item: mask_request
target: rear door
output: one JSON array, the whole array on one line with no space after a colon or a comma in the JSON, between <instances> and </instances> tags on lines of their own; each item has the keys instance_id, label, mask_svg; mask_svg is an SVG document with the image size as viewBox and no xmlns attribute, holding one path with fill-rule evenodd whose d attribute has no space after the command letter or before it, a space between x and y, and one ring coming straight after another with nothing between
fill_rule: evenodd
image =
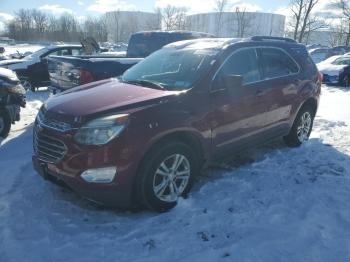
<instances>
[{"instance_id":1,"label":"rear door","mask_svg":"<svg viewBox=\"0 0 350 262\"><path fill-rule=\"evenodd\" d=\"M298 86L301 81L299 74L300 68L296 62L287 52L282 49L273 47L264 47L256 49L258 52L262 82L261 81L260 92L263 97L264 103L266 103L266 115L265 113L266 128L271 128L271 132L282 133L289 129L289 120L291 116L292 106L297 98Z\"/></svg>"}]
</instances>

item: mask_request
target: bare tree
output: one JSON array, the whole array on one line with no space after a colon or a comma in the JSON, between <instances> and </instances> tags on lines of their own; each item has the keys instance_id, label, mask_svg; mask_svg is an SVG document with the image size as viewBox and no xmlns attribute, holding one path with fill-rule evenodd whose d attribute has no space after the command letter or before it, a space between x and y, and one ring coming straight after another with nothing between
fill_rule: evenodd
<instances>
[{"instance_id":1,"label":"bare tree","mask_svg":"<svg viewBox=\"0 0 350 262\"><path fill-rule=\"evenodd\" d=\"M104 14L103 16L95 18L96 17L89 17L83 22L82 26L83 36L86 37L90 36L94 38L95 40L99 42L103 42L107 41L106 17Z\"/></svg>"},{"instance_id":2,"label":"bare tree","mask_svg":"<svg viewBox=\"0 0 350 262\"><path fill-rule=\"evenodd\" d=\"M311 17L312 10L313 10L316 4L318 4L319 0L292 0L291 3L291 10L293 14L292 28L293 27L294 28L293 32L293 36L294 40L297 40L302 43L306 35L308 26L310 25Z\"/></svg>"},{"instance_id":3,"label":"bare tree","mask_svg":"<svg viewBox=\"0 0 350 262\"><path fill-rule=\"evenodd\" d=\"M161 9L160 10L161 15L162 19L162 23L166 29L164 30L168 30L185 29L186 25L186 17L188 10L187 8L183 7L179 7L168 5L167 6Z\"/></svg>"},{"instance_id":4,"label":"bare tree","mask_svg":"<svg viewBox=\"0 0 350 262\"><path fill-rule=\"evenodd\" d=\"M337 6L341 9L342 13L342 17L341 21L345 29L344 31L345 35L345 44L346 46L350 46L350 2L347 0L337 0Z\"/></svg>"},{"instance_id":5,"label":"bare tree","mask_svg":"<svg viewBox=\"0 0 350 262\"><path fill-rule=\"evenodd\" d=\"M111 19L110 23L113 24L114 31L112 35L114 35L114 41L116 42L120 42L121 34L121 14L120 10L118 10L110 13L111 15Z\"/></svg>"},{"instance_id":6,"label":"bare tree","mask_svg":"<svg viewBox=\"0 0 350 262\"><path fill-rule=\"evenodd\" d=\"M39 10L34 9L32 10L31 11L31 15L34 22L36 33L36 37L40 39L42 39L47 27L47 15Z\"/></svg>"},{"instance_id":7,"label":"bare tree","mask_svg":"<svg viewBox=\"0 0 350 262\"><path fill-rule=\"evenodd\" d=\"M228 4L228 0L216 0L214 9L216 12L216 32L217 36L220 36L221 31L223 24L223 15L227 8Z\"/></svg>"},{"instance_id":8,"label":"bare tree","mask_svg":"<svg viewBox=\"0 0 350 262\"><path fill-rule=\"evenodd\" d=\"M310 37L310 36L312 33L321 29L329 28L329 25L324 21L326 20L322 19L315 15L316 16L313 16L308 19L304 33L304 37L303 38L305 43L308 44Z\"/></svg>"},{"instance_id":9,"label":"bare tree","mask_svg":"<svg viewBox=\"0 0 350 262\"><path fill-rule=\"evenodd\" d=\"M244 37L248 32L246 31L251 27L252 17L248 15L245 8L241 11L239 7L236 7L235 16L236 23L237 37L240 38Z\"/></svg>"}]
</instances>

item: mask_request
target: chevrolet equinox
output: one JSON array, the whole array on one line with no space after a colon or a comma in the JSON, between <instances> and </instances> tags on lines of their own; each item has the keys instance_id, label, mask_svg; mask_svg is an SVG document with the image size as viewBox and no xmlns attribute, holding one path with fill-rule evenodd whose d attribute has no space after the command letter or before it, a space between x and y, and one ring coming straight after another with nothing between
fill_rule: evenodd
<instances>
[{"instance_id":1,"label":"chevrolet equinox","mask_svg":"<svg viewBox=\"0 0 350 262\"><path fill-rule=\"evenodd\" d=\"M245 39L202 39L183 41L169 44L126 71L121 77L89 83L51 97L44 103L37 116L34 127L33 138L34 147L33 164L38 173L45 178L62 182L86 198L110 206L128 207L139 205L158 211L165 211L175 206L179 197L188 193L203 164L245 148L254 146L282 136L288 146L297 147L306 141L310 134L317 109L322 79L304 46L286 38L256 36Z\"/></svg>"}]
</instances>

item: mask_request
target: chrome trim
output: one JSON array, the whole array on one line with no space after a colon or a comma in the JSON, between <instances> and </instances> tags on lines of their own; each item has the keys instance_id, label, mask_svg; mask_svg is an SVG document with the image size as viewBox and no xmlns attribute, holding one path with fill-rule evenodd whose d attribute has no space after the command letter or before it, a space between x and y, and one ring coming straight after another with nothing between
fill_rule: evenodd
<instances>
[{"instance_id":1,"label":"chrome trim","mask_svg":"<svg viewBox=\"0 0 350 262\"><path fill-rule=\"evenodd\" d=\"M36 119L38 123L41 127L43 127L54 130L59 132L63 132L64 133L72 130L77 128L72 128L70 124L63 122L62 122L52 119L48 124L45 117L42 111L39 111L39 112ZM59 126L60 126L61 124L62 128L56 127ZM55 124L57 125L55 127L54 123ZM52 124L53 122L54 124ZM53 125L50 125L51 124Z\"/></svg>"},{"instance_id":2,"label":"chrome trim","mask_svg":"<svg viewBox=\"0 0 350 262\"><path fill-rule=\"evenodd\" d=\"M38 126L36 125L33 131L33 148L36 155L38 159L44 162L49 163L55 164L62 160L66 154L68 150L66 145L65 145L63 141L42 133L37 131Z\"/></svg>"}]
</instances>

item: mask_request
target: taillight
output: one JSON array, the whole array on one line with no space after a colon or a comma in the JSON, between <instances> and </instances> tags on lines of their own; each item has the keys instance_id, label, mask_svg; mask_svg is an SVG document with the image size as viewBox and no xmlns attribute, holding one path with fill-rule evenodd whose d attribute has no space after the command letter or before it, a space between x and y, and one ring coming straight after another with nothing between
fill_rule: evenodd
<instances>
[{"instance_id":1,"label":"taillight","mask_svg":"<svg viewBox=\"0 0 350 262\"><path fill-rule=\"evenodd\" d=\"M84 70L80 70L80 76L79 81L80 79L80 85L88 83L93 82L94 79L93 78L92 74L88 71Z\"/></svg>"}]
</instances>

